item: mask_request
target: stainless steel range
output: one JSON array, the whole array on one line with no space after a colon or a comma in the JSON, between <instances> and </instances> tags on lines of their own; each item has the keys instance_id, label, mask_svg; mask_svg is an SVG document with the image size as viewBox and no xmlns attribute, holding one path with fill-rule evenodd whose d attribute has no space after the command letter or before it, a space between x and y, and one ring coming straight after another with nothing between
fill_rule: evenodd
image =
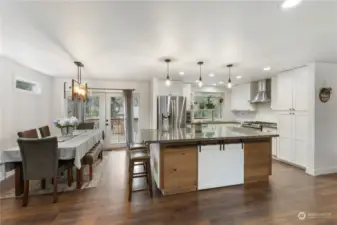
<instances>
[{"instance_id":1,"label":"stainless steel range","mask_svg":"<svg viewBox=\"0 0 337 225\"><path fill-rule=\"evenodd\" d=\"M245 121L240 125L243 127L251 128L261 130L259 131L263 131L263 128L272 128L277 129L277 123L266 122L256 121Z\"/></svg>"}]
</instances>

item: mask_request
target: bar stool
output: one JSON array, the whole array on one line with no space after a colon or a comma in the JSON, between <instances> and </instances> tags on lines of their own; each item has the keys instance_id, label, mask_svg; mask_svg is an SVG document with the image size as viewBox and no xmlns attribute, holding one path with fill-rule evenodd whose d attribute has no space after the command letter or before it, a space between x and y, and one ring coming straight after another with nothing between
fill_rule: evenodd
<instances>
[{"instance_id":1,"label":"bar stool","mask_svg":"<svg viewBox=\"0 0 337 225\"><path fill-rule=\"evenodd\" d=\"M133 178L147 177L146 178L148 189L151 197L153 196L152 189L152 180L151 171L150 160L150 156L145 146L142 148L138 148L134 150L129 146L128 156L129 158L129 188L128 199L130 202L132 198L133 186ZM140 172L136 173L134 171L135 166L139 166L141 165L145 166L144 167L144 172ZM143 190L147 189L145 188L146 189L141 189Z\"/></svg>"}]
</instances>

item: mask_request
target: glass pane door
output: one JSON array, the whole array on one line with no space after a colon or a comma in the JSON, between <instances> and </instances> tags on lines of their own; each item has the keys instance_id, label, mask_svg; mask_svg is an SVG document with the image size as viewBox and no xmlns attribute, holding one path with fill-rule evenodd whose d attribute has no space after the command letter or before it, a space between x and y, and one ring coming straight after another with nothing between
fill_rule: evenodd
<instances>
[{"instance_id":1,"label":"glass pane door","mask_svg":"<svg viewBox=\"0 0 337 225\"><path fill-rule=\"evenodd\" d=\"M88 96L87 100L84 105L84 121L87 122L94 122L96 128L100 128L99 119L100 104L99 100L99 96Z\"/></svg>"},{"instance_id":2,"label":"glass pane door","mask_svg":"<svg viewBox=\"0 0 337 225\"><path fill-rule=\"evenodd\" d=\"M86 102L84 104L84 122L94 122L96 128L101 129L105 131L105 140L104 142L105 148L110 148L124 146L126 145L126 140L124 122L124 98L122 93L100 92L94 92L89 95ZM137 93L133 93L133 114L134 118L133 122L134 142L140 142L139 125L139 117L140 95ZM67 100L67 113L69 117L73 115L74 104L71 99L71 96Z\"/></svg>"},{"instance_id":3,"label":"glass pane door","mask_svg":"<svg viewBox=\"0 0 337 225\"><path fill-rule=\"evenodd\" d=\"M107 145L114 146L122 145L124 146L126 142L125 134L124 119L124 98L122 93L107 93L106 96L106 120L108 125L109 123L109 126L106 132L107 136Z\"/></svg>"},{"instance_id":4,"label":"glass pane door","mask_svg":"<svg viewBox=\"0 0 337 225\"><path fill-rule=\"evenodd\" d=\"M95 128L104 129L105 129L105 120L104 122L105 114L105 94L101 93L93 93L92 95L88 96L86 101L84 104L84 121L87 122L94 122L95 124Z\"/></svg>"},{"instance_id":5,"label":"glass pane door","mask_svg":"<svg viewBox=\"0 0 337 225\"><path fill-rule=\"evenodd\" d=\"M133 133L134 131L133 138L135 143L140 143L141 141L141 139L139 129L139 115L140 101L140 97L139 93L133 93L133 118L134 116L133 125Z\"/></svg>"}]
</instances>

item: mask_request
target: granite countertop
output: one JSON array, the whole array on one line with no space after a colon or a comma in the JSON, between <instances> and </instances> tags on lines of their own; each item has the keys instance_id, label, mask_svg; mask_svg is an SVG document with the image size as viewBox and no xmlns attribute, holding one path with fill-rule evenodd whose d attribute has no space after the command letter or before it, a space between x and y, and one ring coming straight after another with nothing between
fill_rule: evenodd
<instances>
[{"instance_id":1,"label":"granite countertop","mask_svg":"<svg viewBox=\"0 0 337 225\"><path fill-rule=\"evenodd\" d=\"M146 143L170 143L189 142L208 141L215 140L238 139L262 138L277 137L278 135L277 133L269 132L262 132L254 129L232 126L210 126L203 128L201 132L195 132L194 128L183 128L173 129L165 132L160 130L152 129L141 130L142 140Z\"/></svg>"}]
</instances>

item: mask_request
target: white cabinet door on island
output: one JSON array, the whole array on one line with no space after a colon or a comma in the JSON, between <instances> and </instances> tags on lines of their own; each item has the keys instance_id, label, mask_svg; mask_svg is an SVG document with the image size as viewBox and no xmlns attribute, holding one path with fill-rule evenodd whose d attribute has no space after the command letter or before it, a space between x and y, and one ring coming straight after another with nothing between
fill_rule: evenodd
<instances>
[{"instance_id":1,"label":"white cabinet door on island","mask_svg":"<svg viewBox=\"0 0 337 225\"><path fill-rule=\"evenodd\" d=\"M198 190L208 189L227 186L235 185L244 183L244 152L242 148L242 144L225 144L225 150L220 150L220 145L214 145L202 146L200 151L198 153Z\"/></svg>"}]
</instances>

